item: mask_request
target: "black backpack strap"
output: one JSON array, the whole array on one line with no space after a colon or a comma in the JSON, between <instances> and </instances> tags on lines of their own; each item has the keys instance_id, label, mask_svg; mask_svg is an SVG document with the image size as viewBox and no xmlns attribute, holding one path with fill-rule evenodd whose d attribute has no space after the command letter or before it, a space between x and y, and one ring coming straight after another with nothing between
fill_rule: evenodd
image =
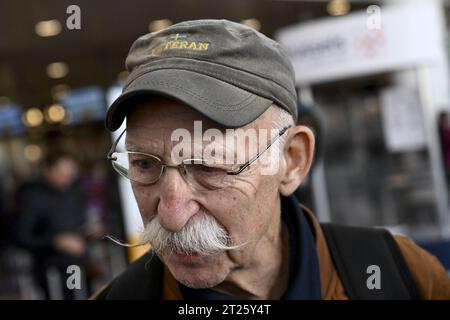
<instances>
[{"instance_id":1,"label":"black backpack strap","mask_svg":"<svg viewBox=\"0 0 450 320\"><path fill-rule=\"evenodd\" d=\"M153 252L148 252L134 262L121 274L116 278L104 289L96 297L97 300L157 300L161 299L162 291L164 266L157 256Z\"/></svg>"},{"instance_id":2,"label":"black backpack strap","mask_svg":"<svg viewBox=\"0 0 450 320\"><path fill-rule=\"evenodd\" d=\"M409 269L399 248L395 240L390 233L386 229L342 226L329 223L321 224L333 261L347 293L350 299L364 300L395 299L419 299L416 286ZM367 268L372 265L377 265L380 269L380 277L381 289L369 289L367 285L367 280L373 273L368 273Z\"/></svg>"}]
</instances>

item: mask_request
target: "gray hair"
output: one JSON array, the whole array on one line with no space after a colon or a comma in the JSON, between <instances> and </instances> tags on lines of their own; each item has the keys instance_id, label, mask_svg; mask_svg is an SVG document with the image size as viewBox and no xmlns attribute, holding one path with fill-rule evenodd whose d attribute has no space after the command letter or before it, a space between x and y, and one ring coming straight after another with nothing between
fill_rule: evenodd
<instances>
[{"instance_id":1,"label":"gray hair","mask_svg":"<svg viewBox=\"0 0 450 320\"><path fill-rule=\"evenodd\" d=\"M295 125L295 122L293 117L289 112L284 109L277 106L276 107L277 113L278 113L276 117L272 121L273 128L281 130L282 128ZM280 145L283 145L286 139L286 135L283 135L280 139Z\"/></svg>"}]
</instances>

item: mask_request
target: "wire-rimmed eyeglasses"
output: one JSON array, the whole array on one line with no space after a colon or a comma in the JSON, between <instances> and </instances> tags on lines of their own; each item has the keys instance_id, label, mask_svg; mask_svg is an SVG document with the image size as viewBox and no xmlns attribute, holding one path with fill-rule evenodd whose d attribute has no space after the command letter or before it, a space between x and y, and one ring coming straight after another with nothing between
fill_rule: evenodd
<instances>
[{"instance_id":1,"label":"wire-rimmed eyeglasses","mask_svg":"<svg viewBox=\"0 0 450 320\"><path fill-rule=\"evenodd\" d=\"M126 129L122 132L113 144L107 156L108 160L110 160L113 167L120 175L132 181L142 184L155 184L162 176L166 168L176 168L188 183L201 190L208 190L222 188L227 185L226 180L226 176L235 176L243 172L273 145L291 126L286 126L278 132L278 135L273 138L265 149L257 154L247 162L234 169L229 170L223 167L211 165L203 159L185 159L178 165L171 165L165 164L161 158L155 155L141 152L130 151L126 150L122 152L116 151L117 146Z\"/></svg>"}]
</instances>

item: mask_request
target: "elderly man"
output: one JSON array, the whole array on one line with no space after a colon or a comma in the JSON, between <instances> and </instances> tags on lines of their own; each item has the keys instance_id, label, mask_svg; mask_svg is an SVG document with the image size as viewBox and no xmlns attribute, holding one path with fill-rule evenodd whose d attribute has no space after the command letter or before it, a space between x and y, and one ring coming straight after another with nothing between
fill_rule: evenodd
<instances>
[{"instance_id":1,"label":"elderly man","mask_svg":"<svg viewBox=\"0 0 450 320\"><path fill-rule=\"evenodd\" d=\"M311 212L299 205L291 195L300 185L310 169L314 148L314 135L308 127L295 125L297 116L297 101L293 68L279 44L250 28L225 20L200 20L179 23L161 31L140 37L131 47L126 63L130 73L122 94L108 110L106 123L109 130L117 130L126 117L125 149L120 149L116 140L108 156L117 171L130 180L145 226L141 243L150 243L153 248L94 297L100 299L340 299L372 297L348 287L346 274L354 269L353 260L359 261L358 255L371 250L370 246L365 248L363 238L353 258L341 260L331 252L338 246L342 232L335 233L336 243L325 236L321 226ZM379 260L387 266L375 269L381 279L381 286L366 273L371 263L359 270L362 287L375 292L374 298L450 298L450 281L445 271L436 259L403 237L397 237L381 254L395 258Z\"/></svg>"}]
</instances>

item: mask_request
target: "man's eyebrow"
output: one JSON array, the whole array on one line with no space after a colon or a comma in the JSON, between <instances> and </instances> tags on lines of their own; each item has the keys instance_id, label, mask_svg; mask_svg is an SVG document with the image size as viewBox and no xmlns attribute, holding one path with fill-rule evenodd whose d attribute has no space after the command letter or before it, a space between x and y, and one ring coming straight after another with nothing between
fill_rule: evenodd
<instances>
[{"instance_id":1,"label":"man's eyebrow","mask_svg":"<svg viewBox=\"0 0 450 320\"><path fill-rule=\"evenodd\" d=\"M125 143L125 149L128 151L138 152L147 153L147 151L142 148L142 147L135 145L131 143Z\"/></svg>"},{"instance_id":2,"label":"man's eyebrow","mask_svg":"<svg viewBox=\"0 0 450 320\"><path fill-rule=\"evenodd\" d=\"M161 157L161 154L158 152L147 149L135 144L131 143L125 143L125 150L131 152L136 152L153 155L156 156Z\"/></svg>"}]
</instances>

